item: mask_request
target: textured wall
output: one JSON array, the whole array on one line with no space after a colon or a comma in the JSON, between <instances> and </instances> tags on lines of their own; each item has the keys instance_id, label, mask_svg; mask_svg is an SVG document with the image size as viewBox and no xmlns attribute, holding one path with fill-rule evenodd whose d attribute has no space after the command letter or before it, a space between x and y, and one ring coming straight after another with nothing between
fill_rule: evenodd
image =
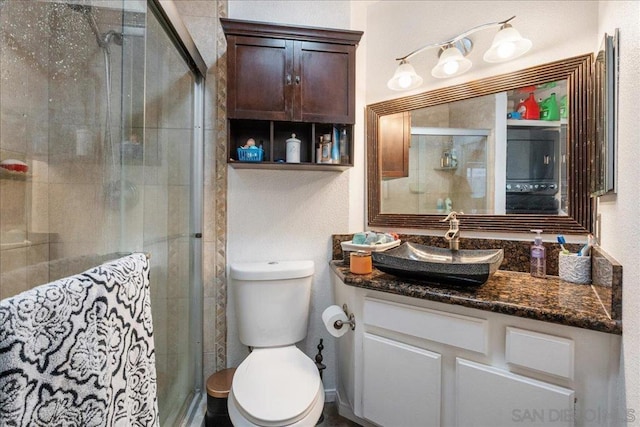
<instances>
[{"instance_id":1,"label":"textured wall","mask_svg":"<svg viewBox=\"0 0 640 427\"><path fill-rule=\"evenodd\" d=\"M640 254L640 227L637 222L640 215L640 202L638 194L640 147L638 139L640 132L640 105L637 100L640 95L640 82L637 77L640 73L640 4L636 1L621 1L615 2L601 1L599 12L598 38L592 49L597 50L603 33L613 34L616 27L620 29L619 95L618 112L618 177L617 197L602 197L599 205L602 221L601 243L604 249L623 265L623 323L624 327L623 342L623 377L620 390L623 404L626 399L626 407L620 410L635 410L635 426L640 422L640 367L637 362L640 345L640 293L638 289L640 274L640 265L638 261Z\"/></svg>"}]
</instances>

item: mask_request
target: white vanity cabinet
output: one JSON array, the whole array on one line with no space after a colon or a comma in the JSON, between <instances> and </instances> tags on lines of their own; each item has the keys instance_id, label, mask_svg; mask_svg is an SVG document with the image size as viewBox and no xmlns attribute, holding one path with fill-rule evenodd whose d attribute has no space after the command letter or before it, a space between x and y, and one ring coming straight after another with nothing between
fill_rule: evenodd
<instances>
[{"instance_id":1,"label":"white vanity cabinet","mask_svg":"<svg viewBox=\"0 0 640 427\"><path fill-rule=\"evenodd\" d=\"M397 426L440 425L441 356L437 353L432 352L397 341L384 338L373 334L365 333L363 340L363 369L364 373L363 402L363 415L367 419L383 426ZM402 399L397 398L396 390L403 389Z\"/></svg>"},{"instance_id":2,"label":"white vanity cabinet","mask_svg":"<svg viewBox=\"0 0 640 427\"><path fill-rule=\"evenodd\" d=\"M332 273L335 302L341 305L346 303L356 319L356 330L337 340L337 396L340 414L363 425L400 426L489 427L533 425L556 426L617 426L624 417L615 406L621 336L584 329L345 285L336 274Z\"/></svg>"},{"instance_id":3,"label":"white vanity cabinet","mask_svg":"<svg viewBox=\"0 0 640 427\"><path fill-rule=\"evenodd\" d=\"M525 376L514 374L508 371L458 358L455 367L455 419L457 427L481 427L515 425L523 422L536 425L574 426L574 391Z\"/></svg>"}]
</instances>

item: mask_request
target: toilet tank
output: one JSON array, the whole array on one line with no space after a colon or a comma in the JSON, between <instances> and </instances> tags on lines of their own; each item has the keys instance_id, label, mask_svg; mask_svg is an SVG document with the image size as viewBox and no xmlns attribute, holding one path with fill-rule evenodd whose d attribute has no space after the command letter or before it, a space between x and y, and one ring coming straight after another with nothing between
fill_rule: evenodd
<instances>
[{"instance_id":1,"label":"toilet tank","mask_svg":"<svg viewBox=\"0 0 640 427\"><path fill-rule=\"evenodd\" d=\"M237 263L232 264L230 273L235 300L235 309L240 341L247 346L258 347L267 347L291 345L304 339L307 333L312 279L314 271L314 262L308 261L284 261Z\"/></svg>"}]
</instances>

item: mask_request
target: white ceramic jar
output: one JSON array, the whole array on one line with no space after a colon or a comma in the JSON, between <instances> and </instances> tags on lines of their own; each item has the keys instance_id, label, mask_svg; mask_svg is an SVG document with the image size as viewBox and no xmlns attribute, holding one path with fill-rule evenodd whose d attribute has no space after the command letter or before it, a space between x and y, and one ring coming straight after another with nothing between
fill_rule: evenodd
<instances>
[{"instance_id":1,"label":"white ceramic jar","mask_svg":"<svg viewBox=\"0 0 640 427\"><path fill-rule=\"evenodd\" d=\"M286 140L286 163L300 163L300 150L301 140L297 139L295 133L293 133L290 138Z\"/></svg>"}]
</instances>

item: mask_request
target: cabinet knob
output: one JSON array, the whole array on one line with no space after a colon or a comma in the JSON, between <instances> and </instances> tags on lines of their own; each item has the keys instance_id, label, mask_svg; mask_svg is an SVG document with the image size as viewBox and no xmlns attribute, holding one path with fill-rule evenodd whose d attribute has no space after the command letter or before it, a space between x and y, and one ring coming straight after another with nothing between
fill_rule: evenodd
<instances>
[{"instance_id":1,"label":"cabinet knob","mask_svg":"<svg viewBox=\"0 0 640 427\"><path fill-rule=\"evenodd\" d=\"M292 82L292 78L290 74L287 74L286 77L286 85L290 85Z\"/></svg>"},{"instance_id":2,"label":"cabinet knob","mask_svg":"<svg viewBox=\"0 0 640 427\"><path fill-rule=\"evenodd\" d=\"M296 85L300 84L300 76L296 76L295 79L295 81Z\"/></svg>"}]
</instances>

